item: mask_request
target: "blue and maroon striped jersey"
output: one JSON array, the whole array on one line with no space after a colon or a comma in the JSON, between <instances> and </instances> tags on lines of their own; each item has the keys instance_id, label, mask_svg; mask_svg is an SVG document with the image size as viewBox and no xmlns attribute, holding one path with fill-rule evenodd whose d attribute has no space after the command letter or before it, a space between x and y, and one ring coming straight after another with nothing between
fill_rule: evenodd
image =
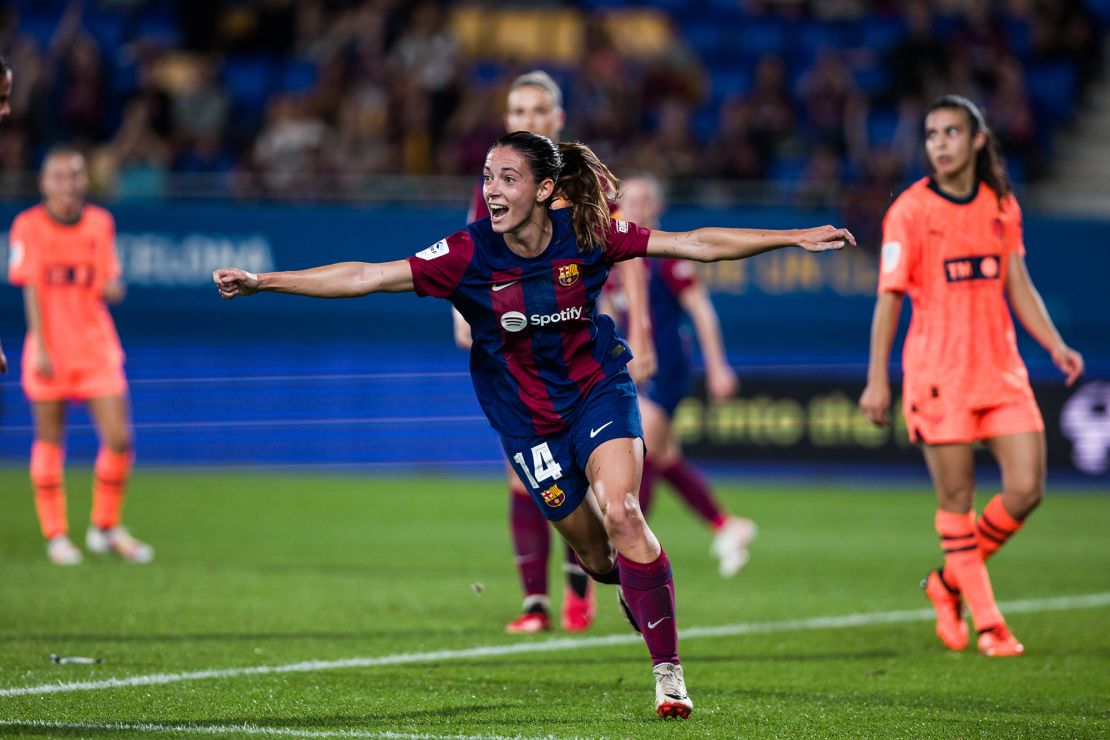
<instances>
[{"instance_id":1,"label":"blue and maroon striped jersey","mask_svg":"<svg viewBox=\"0 0 1110 740\"><path fill-rule=\"evenodd\" d=\"M632 357L610 318L597 312L596 301L614 262L645 256L650 231L629 222L613 220L605 248L581 252L571 224L571 208L548 211L553 229L550 246L536 258L524 258L510 251L501 235L493 231L488 218L480 219L409 259L417 294L448 299L470 324L473 341L470 360L472 380L479 401L493 428L502 434L520 437L555 433L569 427L578 404L598 382L620 371Z\"/></svg>"}]
</instances>

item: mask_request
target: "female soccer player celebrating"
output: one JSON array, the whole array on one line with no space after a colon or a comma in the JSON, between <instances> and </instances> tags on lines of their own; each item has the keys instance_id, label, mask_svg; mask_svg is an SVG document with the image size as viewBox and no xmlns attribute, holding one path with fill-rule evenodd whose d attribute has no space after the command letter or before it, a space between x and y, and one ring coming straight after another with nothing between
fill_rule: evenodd
<instances>
[{"instance_id":1,"label":"female soccer player celebrating","mask_svg":"<svg viewBox=\"0 0 1110 740\"><path fill-rule=\"evenodd\" d=\"M114 222L107 210L85 203L88 185L84 156L72 147L59 146L46 153L40 179L44 202L19 214L11 226L10 282L23 286L28 330L23 353L22 386L32 406L35 428L30 467L37 511L51 561L64 566L81 562L82 554L69 540L63 479L65 409L68 400L86 401L101 442L94 469L92 520L85 542L89 550L98 553L114 552L131 562L150 562L154 549L132 537L120 523L125 490L132 464L130 417L122 347L105 302L119 302L124 293L116 251Z\"/></svg>"},{"instance_id":2,"label":"female soccer player celebrating","mask_svg":"<svg viewBox=\"0 0 1110 740\"><path fill-rule=\"evenodd\" d=\"M550 548L550 524L533 504L526 487L510 463L506 461L509 501L509 524L516 566L524 593L522 613L505 626L509 634L529 634L548 630L551 626L548 586L548 567ZM528 131L559 141L565 121L562 91L552 77L542 70L533 70L516 78L509 87L504 118L506 132ZM654 373L655 357L648 320L646 272L640 259L618 263L622 281L628 285L630 322L627 337L634 359L628 368L634 379L638 381ZM561 627L568 632L580 632L588 629L596 614L596 595L588 577L581 568L573 551L568 545L565 550L563 567L566 574L566 586L561 613ZM472 343L470 327L458 310L453 310L454 338L460 348L470 350ZM467 219L468 223L490 216L483 194L483 186L479 183L473 196ZM559 201L552 207L563 207L567 204Z\"/></svg>"},{"instance_id":3,"label":"female soccer player celebrating","mask_svg":"<svg viewBox=\"0 0 1110 740\"><path fill-rule=\"evenodd\" d=\"M888 374L889 357L904 294L909 293L914 311L903 354L903 410L912 440L920 443L939 501L934 523L945 555L944 567L930 572L922 585L936 612L936 633L948 648L962 651L970 639L960 600L966 601L979 636L977 648L987 656L1014 656L1025 650L1008 629L995 601L984 562L1020 528L1042 497L1045 472L1044 424L1018 350L1007 302L1029 333L1048 351L1071 385L1083 372L1083 357L1062 341L1030 279L1025 265L1021 215L994 140L979 109L966 98L950 95L938 99L929 109L924 122L925 148L933 174L912 185L892 204L885 217L877 302L872 325L868 382L858 406L871 422L881 425L892 402ZM1003 491L990 501L977 521L974 512L974 441L985 442L1001 467Z\"/></svg>"},{"instance_id":4,"label":"female soccer player celebrating","mask_svg":"<svg viewBox=\"0 0 1110 740\"><path fill-rule=\"evenodd\" d=\"M556 144L538 134L518 132L502 136L489 151L484 169L484 197L491 214L405 260L377 264L343 263L301 271L255 274L227 267L212 274L222 296L229 299L263 290L332 298L407 291L448 299L466 319L472 330L471 374L479 402L535 502L577 554L583 566L600 582L619 584L624 611L647 644L656 681L656 708L660 716L686 718L691 710L678 657L674 586L668 559L641 514L636 500L644 453L635 388L625 368L631 354L609 318L597 312L594 304L612 264L646 255L707 261L737 259L795 244L812 251L836 249L855 241L847 231L829 226L801 231L702 229L682 234L650 231L610 217L606 193L618 191L620 184L588 148L580 144ZM567 209L548 208L557 196L572 204Z\"/></svg>"}]
</instances>

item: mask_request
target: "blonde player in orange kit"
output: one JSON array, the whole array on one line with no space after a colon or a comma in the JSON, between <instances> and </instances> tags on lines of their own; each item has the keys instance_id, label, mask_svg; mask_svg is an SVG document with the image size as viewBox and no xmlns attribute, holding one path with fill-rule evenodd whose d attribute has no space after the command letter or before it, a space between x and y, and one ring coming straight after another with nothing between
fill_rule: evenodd
<instances>
[{"instance_id":1,"label":"blonde player in orange kit","mask_svg":"<svg viewBox=\"0 0 1110 740\"><path fill-rule=\"evenodd\" d=\"M63 482L65 414L68 400L85 401L98 430L100 449L95 462L92 515L85 543L90 551L101 554L113 552L130 561L144 563L153 559L152 547L133 538L120 523L124 495L132 464L130 415L122 349L105 301L118 302L123 296L112 216L104 209L85 203L88 181L84 157L75 149L65 146L53 148L44 159L40 179L43 203L20 213L11 226L10 282L23 286L28 329L22 361L22 386L32 406L35 428L30 467L37 512L51 562L74 566L83 556L69 539Z\"/></svg>"},{"instance_id":2,"label":"blonde player in orange kit","mask_svg":"<svg viewBox=\"0 0 1110 740\"><path fill-rule=\"evenodd\" d=\"M944 567L930 572L921 585L936 610L936 633L948 648L961 651L970 640L960 598L969 606L981 653L991 657L1020 655L1025 649L1009 630L996 604L985 563L1020 527L1042 498L1045 474L1044 424L1018 351L1010 310L1049 353L1070 386L1083 373L1083 358L1062 341L1031 281L1025 265L1021 215L993 137L979 109L967 99L952 95L938 99L924 118L925 148L933 174L913 184L892 205L885 215L878 298L873 318L868 382L858 406L874 424L884 425L892 401L887 366L904 294L909 294L913 309L903 357L903 411L912 440L920 443L938 498L935 526L945 555ZM1002 489L975 518L973 441L986 443L1002 470Z\"/></svg>"}]
</instances>

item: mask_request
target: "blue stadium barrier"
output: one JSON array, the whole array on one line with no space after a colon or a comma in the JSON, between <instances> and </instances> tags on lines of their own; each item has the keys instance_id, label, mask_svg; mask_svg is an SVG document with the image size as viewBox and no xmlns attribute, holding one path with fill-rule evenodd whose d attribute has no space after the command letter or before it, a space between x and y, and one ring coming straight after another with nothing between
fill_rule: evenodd
<instances>
[{"instance_id":1,"label":"blue stadium barrier","mask_svg":"<svg viewBox=\"0 0 1110 740\"><path fill-rule=\"evenodd\" d=\"M128 356L139 458L146 464L247 464L273 468L354 466L376 471L403 468L496 471L500 452L471 391L465 354L453 347L447 303L408 295L380 295L354 301L323 301L271 294L228 303L219 299L208 274L215 267L234 263L252 270L296 269L332 261L397 259L419 250L460 227L462 209L314 207L178 203L115 207L121 256L129 286L128 300L113 310ZM788 385L804 379L862 385L876 274L873 253L862 251L812 256L796 251L775 252L747 262L709 265L703 274L714 296L732 360L750 377ZM1110 377L1110 318L1105 309L1105 275L1110 273L1110 223L1027 216L1025 221L1031 273L1064 336L1087 355L1093 379ZM20 291L0 288L0 336L15 368L0 380L0 461L23 463L32 434L29 412L18 385L20 338L24 330ZM835 214L778 209L675 209L668 214L663 227L679 230L708 224L781 228L836 222ZM68 459L87 463L95 453L95 440L83 411L74 412ZM1035 377L1056 384L1059 377L1043 353L1019 330L1023 352ZM7 224L17 209L0 206L0 218ZM6 237L0 240L0 261L6 257Z\"/></svg>"}]
</instances>

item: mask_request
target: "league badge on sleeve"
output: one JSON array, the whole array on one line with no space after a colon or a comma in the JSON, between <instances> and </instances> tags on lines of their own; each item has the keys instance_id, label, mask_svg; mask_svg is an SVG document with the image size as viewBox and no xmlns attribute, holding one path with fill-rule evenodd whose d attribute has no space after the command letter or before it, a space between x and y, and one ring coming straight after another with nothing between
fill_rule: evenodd
<instances>
[{"instance_id":1,"label":"league badge on sleeve","mask_svg":"<svg viewBox=\"0 0 1110 740\"><path fill-rule=\"evenodd\" d=\"M431 260L440 257L449 253L449 246L446 239L442 239L433 245L417 253L416 257L425 260Z\"/></svg>"}]
</instances>

